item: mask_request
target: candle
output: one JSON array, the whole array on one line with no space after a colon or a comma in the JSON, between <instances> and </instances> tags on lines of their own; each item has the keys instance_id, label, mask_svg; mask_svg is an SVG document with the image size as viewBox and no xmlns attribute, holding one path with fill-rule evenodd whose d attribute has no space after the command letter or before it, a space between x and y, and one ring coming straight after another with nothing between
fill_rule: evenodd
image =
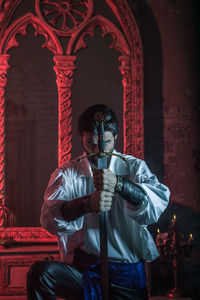
<instances>
[{"instance_id":1,"label":"candle","mask_svg":"<svg viewBox=\"0 0 200 300\"><path fill-rule=\"evenodd\" d=\"M176 224L176 214L174 214L172 220L171 219L171 224L174 225Z\"/></svg>"},{"instance_id":2,"label":"candle","mask_svg":"<svg viewBox=\"0 0 200 300\"><path fill-rule=\"evenodd\" d=\"M191 244L194 238L193 237L192 233L190 233L188 241L189 244Z\"/></svg>"},{"instance_id":3,"label":"candle","mask_svg":"<svg viewBox=\"0 0 200 300\"><path fill-rule=\"evenodd\" d=\"M163 245L161 236L160 231L160 230L161 229L157 228L157 232L156 241L156 245L159 247Z\"/></svg>"}]
</instances>

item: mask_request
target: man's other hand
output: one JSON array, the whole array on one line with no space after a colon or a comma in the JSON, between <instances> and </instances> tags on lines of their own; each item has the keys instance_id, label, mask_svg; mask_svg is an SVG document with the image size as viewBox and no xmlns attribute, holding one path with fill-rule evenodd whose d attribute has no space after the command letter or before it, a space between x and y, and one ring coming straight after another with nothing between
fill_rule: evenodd
<instances>
[{"instance_id":1,"label":"man's other hand","mask_svg":"<svg viewBox=\"0 0 200 300\"><path fill-rule=\"evenodd\" d=\"M109 169L96 169L98 170L94 170L93 175L93 180L95 188L98 190L108 191L109 192L114 193L117 181L117 179L116 175L112 173Z\"/></svg>"},{"instance_id":2,"label":"man's other hand","mask_svg":"<svg viewBox=\"0 0 200 300\"><path fill-rule=\"evenodd\" d=\"M103 191L97 190L91 195L90 200L90 204L92 212L102 212L109 211L111 208L113 198L114 194L110 192L106 191Z\"/></svg>"}]
</instances>

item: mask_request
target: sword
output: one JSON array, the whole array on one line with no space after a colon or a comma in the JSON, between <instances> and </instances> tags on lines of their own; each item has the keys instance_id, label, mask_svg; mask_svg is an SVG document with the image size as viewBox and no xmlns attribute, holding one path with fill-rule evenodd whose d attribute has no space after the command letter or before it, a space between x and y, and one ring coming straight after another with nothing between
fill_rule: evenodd
<instances>
[{"instance_id":1,"label":"sword","mask_svg":"<svg viewBox=\"0 0 200 300\"><path fill-rule=\"evenodd\" d=\"M108 263L107 256L108 258L107 243L107 232L108 216L108 212L101 212L99 215L99 219L100 241L100 280L102 295L102 300L109 300L109 280L108 267ZM94 156L98 156L98 160L97 165L98 169L101 169L109 167L108 166L107 156L116 156L126 161L126 158L114 153L106 152L105 151L104 127L104 122L106 119L106 114L102 112L99 112L95 114L94 121L96 122L98 129L98 144L99 152L92 153L83 157L79 158L79 162L86 158L88 158Z\"/></svg>"},{"instance_id":2,"label":"sword","mask_svg":"<svg viewBox=\"0 0 200 300\"><path fill-rule=\"evenodd\" d=\"M100 279L102 295L102 299L105 300L109 300L109 279L108 268L107 255L108 257L107 250L107 231L108 217L108 213L107 211L105 212L101 212L99 216L99 220L100 240ZM102 169L107 168L107 163L108 165L106 153L104 153L105 149L104 128L104 122L107 116L103 113L99 112L95 114L95 120L97 124L98 128L98 149L99 147L98 160L97 165L98 169Z\"/></svg>"}]
</instances>

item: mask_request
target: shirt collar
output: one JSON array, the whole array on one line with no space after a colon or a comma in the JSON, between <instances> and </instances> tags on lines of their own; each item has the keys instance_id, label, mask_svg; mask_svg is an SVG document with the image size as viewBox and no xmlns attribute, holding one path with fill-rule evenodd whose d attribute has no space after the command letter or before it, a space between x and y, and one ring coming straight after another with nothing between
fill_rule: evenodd
<instances>
[{"instance_id":1,"label":"shirt collar","mask_svg":"<svg viewBox=\"0 0 200 300\"><path fill-rule=\"evenodd\" d=\"M87 176L91 177L93 174L92 175L92 170L90 165L87 159L87 158L82 159L84 160L79 161L79 159L87 155L86 152L82 152L84 153L76 159L77 161L77 177L83 176Z\"/></svg>"}]
</instances>

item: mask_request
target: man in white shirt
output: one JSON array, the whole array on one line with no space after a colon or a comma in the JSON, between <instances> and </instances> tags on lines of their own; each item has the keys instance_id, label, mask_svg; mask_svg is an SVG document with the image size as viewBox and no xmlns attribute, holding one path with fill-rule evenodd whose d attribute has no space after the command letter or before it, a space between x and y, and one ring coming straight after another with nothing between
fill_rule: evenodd
<instances>
[{"instance_id":1,"label":"man in white shirt","mask_svg":"<svg viewBox=\"0 0 200 300\"><path fill-rule=\"evenodd\" d=\"M85 299L101 299L101 291L98 284L99 272L99 257L100 253L99 230L99 213L108 211L108 255L109 269L110 299L116 300L121 299L148 299L147 293L144 262L153 260L159 255L153 239L148 231L147 226L158 221L159 217L168 205L170 192L168 188L159 182L155 175L151 173L145 162L132 156L119 153L114 149L118 131L118 124L115 114L107 105L94 105L85 110L79 118L78 128L81 136L84 153L82 157L98 151L98 137L96 123L93 118L98 111L107 115L104 123L105 137L105 152L112 152L113 156L109 157L107 169L97 169L97 155L80 160L80 158L67 162L53 173L47 188L41 214L41 224L46 229L57 236L62 262L38 262L30 268L27 278L27 285L28 299L56 299L56 295L67 298L73 295L74 299L82 299L84 293ZM84 240L83 249L76 250L73 264L69 265L65 263L67 252L67 245L68 237L83 228Z\"/></svg>"}]
</instances>

